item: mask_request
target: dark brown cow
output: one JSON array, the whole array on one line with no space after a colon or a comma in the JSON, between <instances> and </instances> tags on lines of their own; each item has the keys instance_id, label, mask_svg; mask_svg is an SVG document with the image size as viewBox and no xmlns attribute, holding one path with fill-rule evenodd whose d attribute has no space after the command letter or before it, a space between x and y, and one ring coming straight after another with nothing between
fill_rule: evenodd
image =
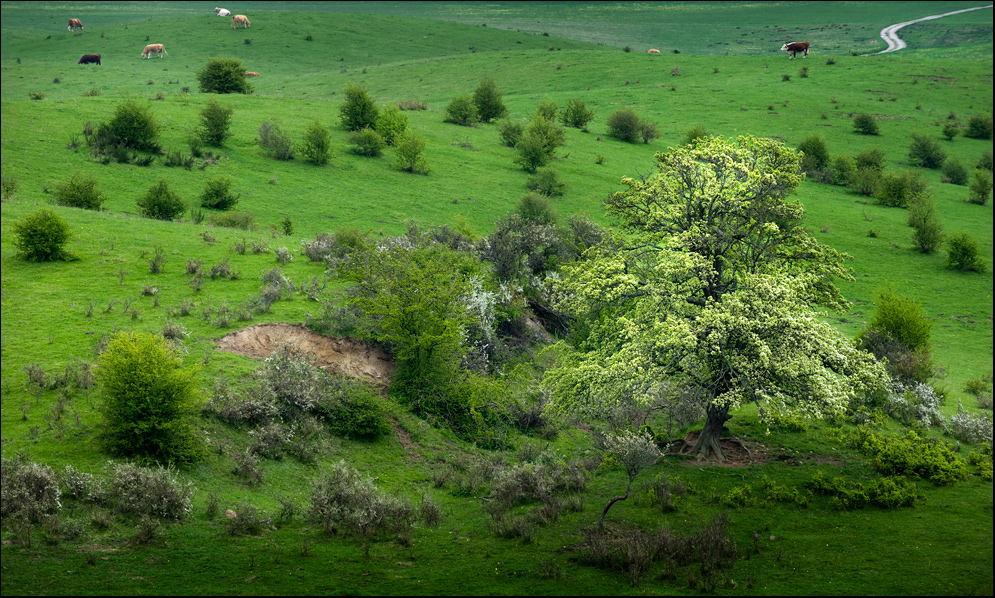
<instances>
[{"instance_id":1,"label":"dark brown cow","mask_svg":"<svg viewBox=\"0 0 995 598\"><path fill-rule=\"evenodd\" d=\"M83 30L83 26L80 20L75 18L68 19L68 30L73 31L77 29Z\"/></svg>"},{"instance_id":2,"label":"dark brown cow","mask_svg":"<svg viewBox=\"0 0 995 598\"><path fill-rule=\"evenodd\" d=\"M80 59L77 64L90 64L94 63L101 66L101 54L84 54Z\"/></svg>"},{"instance_id":3,"label":"dark brown cow","mask_svg":"<svg viewBox=\"0 0 995 598\"><path fill-rule=\"evenodd\" d=\"M805 41L801 42L792 42L784 44L781 48L780 51L790 52L789 60L794 59L797 53L802 52L804 53L804 58L807 58L809 49L809 42Z\"/></svg>"}]
</instances>

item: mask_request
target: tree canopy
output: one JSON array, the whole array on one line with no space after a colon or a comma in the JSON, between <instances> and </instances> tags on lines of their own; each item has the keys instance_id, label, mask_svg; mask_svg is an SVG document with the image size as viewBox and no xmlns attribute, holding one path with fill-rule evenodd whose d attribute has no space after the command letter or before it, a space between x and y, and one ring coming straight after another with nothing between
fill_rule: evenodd
<instances>
[{"instance_id":1,"label":"tree canopy","mask_svg":"<svg viewBox=\"0 0 995 598\"><path fill-rule=\"evenodd\" d=\"M774 140L743 136L734 141L713 137L657 155L659 173L639 180L624 178L625 190L615 193L607 202L609 215L619 219L626 231L623 251L591 249L589 260L564 267L561 306L590 319L590 333L575 349L566 349L560 366L545 377L561 408L579 408L604 412L626 403L707 414L706 423L693 452L700 457L724 457L718 440L729 412L748 401L756 402L763 417L788 410L814 417L836 415L880 389L887 378L880 364L820 319L816 307L840 308L846 304L833 279L849 277L844 255L816 241L801 227L802 205L786 200L802 179L799 155Z\"/></svg>"}]
</instances>

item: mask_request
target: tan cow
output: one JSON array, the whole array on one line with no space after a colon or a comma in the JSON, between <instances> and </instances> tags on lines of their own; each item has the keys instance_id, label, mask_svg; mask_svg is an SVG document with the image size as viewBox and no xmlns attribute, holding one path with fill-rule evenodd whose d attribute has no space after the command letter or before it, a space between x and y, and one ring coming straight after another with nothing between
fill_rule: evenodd
<instances>
[{"instance_id":1,"label":"tan cow","mask_svg":"<svg viewBox=\"0 0 995 598\"><path fill-rule=\"evenodd\" d=\"M232 28L237 30L238 25L242 25L246 28L250 28L251 24L247 17L244 15L233 15Z\"/></svg>"},{"instance_id":2,"label":"tan cow","mask_svg":"<svg viewBox=\"0 0 995 598\"><path fill-rule=\"evenodd\" d=\"M164 54L168 54L165 50L163 44L148 44L144 49L142 53L141 57L147 59L151 58L152 54L158 54L160 60Z\"/></svg>"},{"instance_id":3,"label":"tan cow","mask_svg":"<svg viewBox=\"0 0 995 598\"><path fill-rule=\"evenodd\" d=\"M254 72L246 71L245 74L245 76L250 77L256 77L260 76L258 72Z\"/></svg>"},{"instance_id":4,"label":"tan cow","mask_svg":"<svg viewBox=\"0 0 995 598\"><path fill-rule=\"evenodd\" d=\"M648 54L660 54L661 52L659 50L655 49L649 49L648 52Z\"/></svg>"},{"instance_id":5,"label":"tan cow","mask_svg":"<svg viewBox=\"0 0 995 598\"><path fill-rule=\"evenodd\" d=\"M83 30L83 26L80 20L75 18L68 19L68 31L75 31L76 29Z\"/></svg>"}]
</instances>

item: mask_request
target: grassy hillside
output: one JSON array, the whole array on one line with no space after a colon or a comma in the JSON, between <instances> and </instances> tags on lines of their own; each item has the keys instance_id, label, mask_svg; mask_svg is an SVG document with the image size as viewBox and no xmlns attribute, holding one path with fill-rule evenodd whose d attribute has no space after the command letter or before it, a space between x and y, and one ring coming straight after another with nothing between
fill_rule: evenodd
<instances>
[{"instance_id":1,"label":"grassy hillside","mask_svg":"<svg viewBox=\"0 0 995 598\"><path fill-rule=\"evenodd\" d=\"M976 11L906 29L911 50L872 58L847 55L879 49L878 30L889 24L978 4L967 2L916 3L914 15L901 3L654 4L572 3L461 4L455 3L253 3L252 29L235 31L203 2L117 3L68 14L61 5L2 3L2 176L18 185L2 209L2 452L5 459L23 451L35 462L99 473L107 460L95 437L97 393L39 389L28 383L31 364L53 374L80 360L93 361L95 340L120 329L160 331L167 322L180 322L187 334L183 347L207 395L215 378L249 379L260 362L215 350L217 338L246 325L273 322L301 323L318 307L301 295L222 328L201 316L209 310L241 304L260 290L262 274L278 265L273 250L287 247L296 257L281 269L294 282L322 278L325 268L300 254L301 242L348 226L377 235L399 234L411 221L487 234L525 191L526 176L493 124L467 128L442 122L447 103L459 93L471 93L485 74L497 80L513 120L527 119L540 101L582 100L597 113L588 133L570 128L552 166L568 187L552 204L562 217L581 212L606 225L602 203L623 177L652 172L654 154L678 143L687 129L700 124L712 135L763 135L793 146L812 134L821 134L834 157L880 147L889 172L905 172L912 132L926 132L966 166L992 150L992 140L942 139L941 124L992 112L991 11ZM128 542L138 522L123 516L104 529L87 522L84 540L16 547L5 518L3 593L320 593L672 593L692 590L684 568L675 580L658 568L633 587L625 573L578 565L588 529L609 497L624 489L624 473L601 466L583 422L568 422L554 441L514 436L515 451L483 451L393 405L390 410L401 436L372 443L332 438L317 468L291 459L263 461L264 483L249 487L232 474L232 459L252 443L250 435L207 417L197 424L218 452L180 473L197 487L191 521L166 527L164 539L142 548ZM768 460L737 471L662 461L641 477L680 476L698 489L672 514L653 510L645 493L611 510L618 534L666 523L683 532L728 510L732 535L745 555L717 589L729 593L991 593L991 483L976 477L949 487L920 481L916 508L837 511L821 496L808 507L756 502L730 509L722 497L746 483L758 491L764 476L799 489L818 471L859 481L876 475L866 455L849 447L836 427L765 431L748 408L732 422L734 434L762 445ZM889 284L920 301L933 322L934 353L948 397L943 413L974 405L963 384L992 372L992 205L967 204L967 188L942 182L939 170L923 171L946 232L966 231L979 241L989 272L970 275L947 270L944 251L922 256L912 248L906 213L831 185L806 180L799 190L809 228L819 240L851 255L855 281L839 283L854 307L846 314L826 314L853 337L873 312L874 290ZM85 124L105 122L125 98L148 103L161 125L164 150L183 152L210 95L199 93L194 73L215 56L238 57L257 77L254 95L216 97L234 108L233 134L217 163L194 169L98 163L80 142ZM418 526L409 545L344 536L327 538L309 522L276 520L283 498L306 504L313 476L342 458L393 493L440 502L446 512L441 527ZM482 463L527 461L546 450L550 462L587 458L591 474L581 508L540 529L528 540L496 538L482 500L437 477L451 468L457 478ZM349 82L363 84L381 105L414 100L428 108L404 112L426 141L427 177L392 169L392 157L356 156L338 122L342 95ZM74 262L33 263L15 256L12 225L51 201L51 191L75 172L93 174L108 198L101 212L51 207L72 225ZM161 178L193 204L207 180L223 173L234 180L240 208L256 216L256 230L244 231L182 221L164 223L139 217L136 199ZM257 145L259 126L269 119L298 138L314 118L331 128L335 155L327 167L270 158ZM254 536L228 536L222 519L205 515L212 494L223 507L254 503L280 527ZM606 136L606 116L625 106L658 125L660 139L635 146ZM209 266L227 260L240 277L191 288L184 264L193 259ZM805 37L820 49L806 60L789 61L775 49L785 40ZM864 112L876 115L881 136L854 134L851 117ZM67 500L67 517L90 522L91 507ZM138 57L145 44L159 42L169 53L163 60ZM164 273L151 274L148 262L158 245L167 257ZM75 64L82 53L102 53L102 66ZM82 36L64 30L69 15L85 22ZM235 252L241 241L265 250ZM177 315L184 301L193 307L190 316ZM333 294L344 290L340 281L327 281Z\"/></svg>"}]
</instances>

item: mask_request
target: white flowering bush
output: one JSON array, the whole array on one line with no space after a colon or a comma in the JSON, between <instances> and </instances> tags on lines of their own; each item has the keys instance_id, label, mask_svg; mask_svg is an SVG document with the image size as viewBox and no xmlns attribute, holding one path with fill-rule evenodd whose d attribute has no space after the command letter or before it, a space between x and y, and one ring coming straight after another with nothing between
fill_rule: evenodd
<instances>
[{"instance_id":1,"label":"white flowering bush","mask_svg":"<svg viewBox=\"0 0 995 598\"><path fill-rule=\"evenodd\" d=\"M327 533L334 533L341 527L370 537L382 531L403 534L412 526L414 519L414 508L405 500L385 494L377 488L374 480L364 477L354 468L340 461L314 481L308 514L309 518L323 527Z\"/></svg>"},{"instance_id":2,"label":"white flowering bush","mask_svg":"<svg viewBox=\"0 0 995 598\"><path fill-rule=\"evenodd\" d=\"M938 395L933 387L924 383L914 383L906 385L899 383L894 386L883 407L884 411L893 418L906 424L916 423L926 427L940 426L944 422L940 409L942 405L942 397Z\"/></svg>"},{"instance_id":3,"label":"white flowering bush","mask_svg":"<svg viewBox=\"0 0 995 598\"><path fill-rule=\"evenodd\" d=\"M38 522L61 509L60 499L61 493L56 475L50 467L28 461L20 456L0 461L0 515L5 516L19 514L28 520Z\"/></svg>"},{"instance_id":4,"label":"white flowering bush","mask_svg":"<svg viewBox=\"0 0 995 598\"><path fill-rule=\"evenodd\" d=\"M984 412L972 415L965 410L962 405L958 403L958 412L945 422L945 427L948 433L963 442L975 444L985 442L990 445L993 440L993 421L991 415Z\"/></svg>"},{"instance_id":5,"label":"white flowering bush","mask_svg":"<svg viewBox=\"0 0 995 598\"><path fill-rule=\"evenodd\" d=\"M107 498L115 503L115 508L118 512L159 517L165 519L182 520L188 516L192 507L193 486L191 482L184 483L179 480L173 467L144 467L129 463L123 464L110 464L110 473L107 485Z\"/></svg>"}]
</instances>

